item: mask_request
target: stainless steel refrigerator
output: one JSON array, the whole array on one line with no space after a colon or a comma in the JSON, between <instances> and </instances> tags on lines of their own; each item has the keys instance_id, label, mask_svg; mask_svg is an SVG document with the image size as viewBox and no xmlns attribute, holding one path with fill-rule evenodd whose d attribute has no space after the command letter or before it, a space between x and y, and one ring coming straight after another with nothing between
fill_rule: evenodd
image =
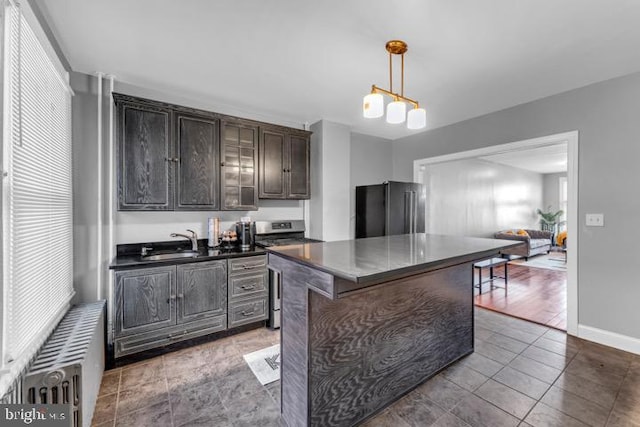
<instances>
[{"instance_id":1,"label":"stainless steel refrigerator","mask_svg":"<svg viewBox=\"0 0 640 427\"><path fill-rule=\"evenodd\" d=\"M420 233L425 232L425 210L426 192L423 184L389 181L382 184L356 187L356 238L373 237L389 235Z\"/></svg>"}]
</instances>

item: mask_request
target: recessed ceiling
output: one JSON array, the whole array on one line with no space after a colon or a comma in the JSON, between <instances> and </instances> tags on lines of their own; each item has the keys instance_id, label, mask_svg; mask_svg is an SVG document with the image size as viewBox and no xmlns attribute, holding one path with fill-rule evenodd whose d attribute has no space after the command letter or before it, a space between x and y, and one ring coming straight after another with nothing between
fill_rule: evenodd
<instances>
[{"instance_id":1,"label":"recessed ceiling","mask_svg":"<svg viewBox=\"0 0 640 427\"><path fill-rule=\"evenodd\" d=\"M527 149L517 150L480 157L480 159L543 174L552 173L567 172L567 142Z\"/></svg>"},{"instance_id":2,"label":"recessed ceiling","mask_svg":"<svg viewBox=\"0 0 640 427\"><path fill-rule=\"evenodd\" d=\"M268 115L288 123L312 123L321 119L347 124L356 132L394 139L417 132L408 130L402 125L387 125L382 119L366 120L361 117L361 100L373 84L388 87L388 60L385 42L398 37L410 45L405 58L405 95L418 100L427 109L428 129L441 126L640 70L640 2L636 0L489 0L372 2L367 0L326 0L313 2L294 0L190 0L186 1L150 0L35 0L73 70L86 73L102 72L114 74L118 80L219 105L229 105L253 115Z\"/></svg>"}]
</instances>

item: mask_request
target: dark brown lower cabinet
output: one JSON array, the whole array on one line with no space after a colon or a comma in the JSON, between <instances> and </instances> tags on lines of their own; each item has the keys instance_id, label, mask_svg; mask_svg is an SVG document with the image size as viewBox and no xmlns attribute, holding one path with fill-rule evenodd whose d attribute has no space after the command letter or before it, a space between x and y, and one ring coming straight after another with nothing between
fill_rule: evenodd
<instances>
[{"instance_id":1,"label":"dark brown lower cabinet","mask_svg":"<svg viewBox=\"0 0 640 427\"><path fill-rule=\"evenodd\" d=\"M227 260L216 260L197 263L119 271L115 272L115 285L114 354L115 358L223 330L227 328Z\"/></svg>"},{"instance_id":2,"label":"dark brown lower cabinet","mask_svg":"<svg viewBox=\"0 0 640 427\"><path fill-rule=\"evenodd\" d=\"M176 342L225 330L229 328L267 319L268 276L266 266L266 255L243 257L165 266L116 271L114 287L114 357L116 358L167 345Z\"/></svg>"}]
</instances>

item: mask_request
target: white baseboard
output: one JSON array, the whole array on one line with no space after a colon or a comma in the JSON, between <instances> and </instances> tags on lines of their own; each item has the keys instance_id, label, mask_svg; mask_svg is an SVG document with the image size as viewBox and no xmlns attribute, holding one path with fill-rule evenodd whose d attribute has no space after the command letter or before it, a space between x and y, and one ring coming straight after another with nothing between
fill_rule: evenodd
<instances>
[{"instance_id":1,"label":"white baseboard","mask_svg":"<svg viewBox=\"0 0 640 427\"><path fill-rule=\"evenodd\" d=\"M615 348L640 355L640 339L592 327L578 324L578 337L584 339Z\"/></svg>"}]
</instances>

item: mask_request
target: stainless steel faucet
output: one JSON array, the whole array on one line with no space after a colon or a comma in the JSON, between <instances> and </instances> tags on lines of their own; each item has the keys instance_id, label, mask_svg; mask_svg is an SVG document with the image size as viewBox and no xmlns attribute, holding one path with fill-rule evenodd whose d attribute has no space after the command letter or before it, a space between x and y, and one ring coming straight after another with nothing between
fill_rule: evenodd
<instances>
[{"instance_id":1,"label":"stainless steel faucet","mask_svg":"<svg viewBox=\"0 0 640 427\"><path fill-rule=\"evenodd\" d=\"M172 233L171 232L170 237L182 237L187 239L191 241L192 247L192 251L198 252L198 237L196 233L192 230L188 229L186 231L191 233L191 236L186 235L184 234L176 233Z\"/></svg>"}]
</instances>

